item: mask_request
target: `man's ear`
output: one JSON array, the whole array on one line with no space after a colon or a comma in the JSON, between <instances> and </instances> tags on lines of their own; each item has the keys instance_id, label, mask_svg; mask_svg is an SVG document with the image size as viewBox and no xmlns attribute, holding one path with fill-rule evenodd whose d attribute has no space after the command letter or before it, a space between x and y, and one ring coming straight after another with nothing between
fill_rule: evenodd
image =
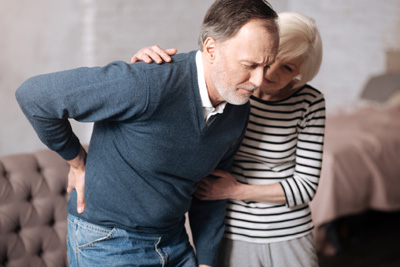
<instances>
[{"instance_id":1,"label":"man's ear","mask_svg":"<svg viewBox=\"0 0 400 267\"><path fill-rule=\"evenodd\" d=\"M205 41L203 47L203 52L207 61L211 64L214 62L216 55L217 44L215 40L211 37L208 37Z\"/></svg>"}]
</instances>

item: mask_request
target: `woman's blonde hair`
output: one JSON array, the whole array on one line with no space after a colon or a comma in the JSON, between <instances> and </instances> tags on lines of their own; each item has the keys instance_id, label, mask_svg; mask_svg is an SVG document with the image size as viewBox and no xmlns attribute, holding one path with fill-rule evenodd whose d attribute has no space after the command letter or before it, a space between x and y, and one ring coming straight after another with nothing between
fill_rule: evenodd
<instances>
[{"instance_id":1,"label":"woman's blonde hair","mask_svg":"<svg viewBox=\"0 0 400 267\"><path fill-rule=\"evenodd\" d=\"M305 16L299 13L293 12L283 12L278 14L279 18L278 20L280 31L280 44L277 57L284 60L300 59L301 60L299 80L295 86L299 88L314 78L318 73L322 60L322 41L314 19Z\"/></svg>"}]
</instances>

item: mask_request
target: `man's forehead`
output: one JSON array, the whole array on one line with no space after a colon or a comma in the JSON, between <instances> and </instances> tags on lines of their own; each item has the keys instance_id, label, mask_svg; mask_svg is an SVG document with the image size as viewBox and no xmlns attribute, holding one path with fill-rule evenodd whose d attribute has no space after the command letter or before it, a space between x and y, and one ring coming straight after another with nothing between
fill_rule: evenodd
<instances>
[{"instance_id":1,"label":"man's forehead","mask_svg":"<svg viewBox=\"0 0 400 267\"><path fill-rule=\"evenodd\" d=\"M235 53L238 60L256 64L259 65L267 65L272 63L275 59L277 53L279 41L279 36L272 32L267 31L263 25L259 23L254 22L252 23L248 23L243 26L242 27L235 36L225 41L226 49L230 50L232 54Z\"/></svg>"}]
</instances>

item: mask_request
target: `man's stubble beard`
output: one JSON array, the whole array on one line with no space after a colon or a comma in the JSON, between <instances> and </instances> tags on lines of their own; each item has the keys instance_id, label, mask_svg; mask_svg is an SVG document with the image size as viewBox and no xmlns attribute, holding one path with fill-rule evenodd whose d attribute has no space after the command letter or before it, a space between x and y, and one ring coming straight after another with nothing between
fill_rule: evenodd
<instances>
[{"instance_id":1,"label":"man's stubble beard","mask_svg":"<svg viewBox=\"0 0 400 267\"><path fill-rule=\"evenodd\" d=\"M233 105L242 105L247 103L250 97L250 94L241 94L237 92L238 88L244 88L255 91L257 88L253 86L245 85L233 86L229 84L226 69L227 71L226 62L224 56L220 54L220 60L216 61L215 64L214 71L210 74L216 89L222 98L227 102Z\"/></svg>"}]
</instances>

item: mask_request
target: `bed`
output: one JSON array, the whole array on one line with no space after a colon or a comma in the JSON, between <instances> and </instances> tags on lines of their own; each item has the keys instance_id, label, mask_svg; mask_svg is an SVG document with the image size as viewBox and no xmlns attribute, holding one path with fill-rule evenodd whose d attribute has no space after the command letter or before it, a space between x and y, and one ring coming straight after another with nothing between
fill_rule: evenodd
<instances>
[{"instance_id":1,"label":"bed","mask_svg":"<svg viewBox=\"0 0 400 267\"><path fill-rule=\"evenodd\" d=\"M381 211L400 211L400 103L399 99L400 85L400 75L395 80L390 83L394 90L384 98L379 91L375 100L361 106L354 107L333 115L327 115L323 160L321 177L318 189L314 199L310 205L315 226L314 235L318 252L325 254L335 254L339 248L328 231L330 223L339 218L360 213L370 209ZM365 99L368 94L369 87L367 86L363 93ZM376 92L380 87L373 83Z\"/></svg>"}]
</instances>

